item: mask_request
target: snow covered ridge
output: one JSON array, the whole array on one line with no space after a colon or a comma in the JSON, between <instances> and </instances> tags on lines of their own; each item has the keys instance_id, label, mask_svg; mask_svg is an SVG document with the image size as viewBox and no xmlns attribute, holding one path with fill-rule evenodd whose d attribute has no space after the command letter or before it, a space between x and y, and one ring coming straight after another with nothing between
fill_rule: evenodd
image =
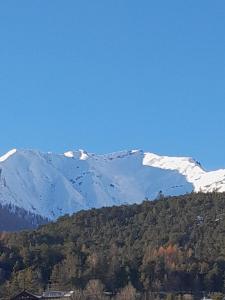
<instances>
[{"instance_id":1,"label":"snow covered ridge","mask_svg":"<svg viewBox=\"0 0 225 300\"><path fill-rule=\"evenodd\" d=\"M156 167L168 170L175 170L186 177L187 181L193 184L193 192L211 192L215 191L220 192L225 192L225 169L214 171L208 172L204 171L199 162L195 161L193 158L187 157L177 157L159 156L155 154L149 153L145 153L145 156L143 162L144 165L149 166Z\"/></svg>"},{"instance_id":2,"label":"snow covered ridge","mask_svg":"<svg viewBox=\"0 0 225 300\"><path fill-rule=\"evenodd\" d=\"M6 160L18 150L15 149L13 149L11 150L4 155L0 157L0 162L2 162Z\"/></svg>"},{"instance_id":3,"label":"snow covered ridge","mask_svg":"<svg viewBox=\"0 0 225 300\"><path fill-rule=\"evenodd\" d=\"M82 150L65 152L64 154L44 153L34 150L19 150L13 149L0 158L0 204L13 206L22 208L31 213L54 220L61 215L89 208L142 202L145 198L156 199L161 192L165 195L180 195L194 191L210 192L214 191L225 192L225 170L206 172L198 162L188 157L175 157L161 156L139 150L123 151L102 155L93 154Z\"/></svg>"}]
</instances>

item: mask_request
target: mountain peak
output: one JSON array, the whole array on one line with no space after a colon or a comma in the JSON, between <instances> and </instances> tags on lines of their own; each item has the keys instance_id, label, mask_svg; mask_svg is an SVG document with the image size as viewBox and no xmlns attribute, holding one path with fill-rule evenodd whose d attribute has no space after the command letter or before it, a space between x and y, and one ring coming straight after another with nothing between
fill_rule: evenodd
<instances>
[{"instance_id":1,"label":"mountain peak","mask_svg":"<svg viewBox=\"0 0 225 300\"><path fill-rule=\"evenodd\" d=\"M83 150L84 149L80 149L76 151L68 151L64 153L64 156L70 158L76 158L81 160L85 160L88 159L89 155L88 155L87 151Z\"/></svg>"},{"instance_id":2,"label":"mountain peak","mask_svg":"<svg viewBox=\"0 0 225 300\"><path fill-rule=\"evenodd\" d=\"M221 192L225 191L225 169L212 172L207 172L193 159L189 157L178 157L162 156L140 150L125 150L101 155L90 153L84 150L68 151L63 154L45 153L34 150L19 150L13 149L0 158L0 204L20 207L27 211L53 220L66 213L72 213L78 210L127 203L141 202L144 198L155 199L160 192L165 195L179 195L194 191L210 192L215 191ZM8 159L17 153L14 159Z\"/></svg>"}]
</instances>

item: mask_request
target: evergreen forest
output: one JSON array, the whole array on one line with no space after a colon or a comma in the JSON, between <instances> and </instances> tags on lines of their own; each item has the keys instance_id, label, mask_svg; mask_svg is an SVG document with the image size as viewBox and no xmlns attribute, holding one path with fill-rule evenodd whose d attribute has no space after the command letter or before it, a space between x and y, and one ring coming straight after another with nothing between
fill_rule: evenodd
<instances>
[{"instance_id":1,"label":"evergreen forest","mask_svg":"<svg viewBox=\"0 0 225 300\"><path fill-rule=\"evenodd\" d=\"M35 230L30 230L14 233L0 232L0 297L6 298L25 288L37 293L50 287L55 290L75 290L84 291L88 288L100 289L109 292L114 295L129 288L138 293L159 292L188 292L197 293L203 291L210 292L225 293L225 193L193 193L182 196L164 198L162 194L159 200L151 201L146 200L141 204L127 205L81 211L71 216L66 215L51 223L41 226Z\"/></svg>"}]
</instances>

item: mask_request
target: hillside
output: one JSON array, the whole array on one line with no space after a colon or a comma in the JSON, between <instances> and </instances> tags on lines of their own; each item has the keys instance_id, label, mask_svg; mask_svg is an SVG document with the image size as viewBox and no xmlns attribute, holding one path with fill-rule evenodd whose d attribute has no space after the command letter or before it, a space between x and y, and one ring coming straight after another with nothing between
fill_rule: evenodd
<instances>
[{"instance_id":1,"label":"hillside","mask_svg":"<svg viewBox=\"0 0 225 300\"><path fill-rule=\"evenodd\" d=\"M153 200L161 195L168 196L176 196L194 191L210 192L214 191L225 192L225 170L206 172L197 161L188 157L175 157L161 156L139 150L123 151L102 155L88 153L82 150L76 151L70 151L63 154L45 153L34 150L18 150L14 149L0 158L0 203L2 207L11 207L11 213L17 208L24 210L29 214L55 221L60 215L71 214L77 211L116 205L139 203L145 199ZM31 220L31 225L36 222Z\"/></svg>"},{"instance_id":2,"label":"hillside","mask_svg":"<svg viewBox=\"0 0 225 300\"><path fill-rule=\"evenodd\" d=\"M36 291L47 286L49 280L55 288L60 287L65 289L84 288L91 279L100 279L106 290L116 291L130 282L137 289L142 292L150 290L155 291L216 291L225 292L224 280L225 276L225 193L192 193L187 195L162 199L155 201L146 201L138 205L123 206L82 211L71 216L64 216L54 223L45 224L37 230L11 234L2 234L0 247L0 290L5 296L8 290L12 293L25 285L30 289Z\"/></svg>"},{"instance_id":3,"label":"hillside","mask_svg":"<svg viewBox=\"0 0 225 300\"><path fill-rule=\"evenodd\" d=\"M0 232L3 231L17 231L27 229L34 229L38 227L40 225L45 224L49 222L49 220L38 215L36 215L16 206L6 205L2 206L0 203Z\"/></svg>"}]
</instances>

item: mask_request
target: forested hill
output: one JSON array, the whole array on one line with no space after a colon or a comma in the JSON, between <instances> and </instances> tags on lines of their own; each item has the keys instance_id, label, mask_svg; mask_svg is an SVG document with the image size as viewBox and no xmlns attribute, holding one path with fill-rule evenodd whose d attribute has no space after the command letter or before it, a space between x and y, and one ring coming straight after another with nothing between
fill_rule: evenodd
<instances>
[{"instance_id":1,"label":"forested hill","mask_svg":"<svg viewBox=\"0 0 225 300\"><path fill-rule=\"evenodd\" d=\"M149 290L160 291L190 291L225 291L225 194L209 193L211 194L194 193L183 196L166 198L151 202L146 201L139 205L135 205L96 209L77 213L70 217L66 216L60 218L57 222L44 225L37 230L11 234L2 234L0 248L0 291L5 295L7 291L13 292L25 286L29 289L36 291L45 287L50 280L55 287L67 289L84 288L91 279L98 279L104 286L105 290L116 291L130 283L138 290L143 291Z\"/></svg>"}]
</instances>

